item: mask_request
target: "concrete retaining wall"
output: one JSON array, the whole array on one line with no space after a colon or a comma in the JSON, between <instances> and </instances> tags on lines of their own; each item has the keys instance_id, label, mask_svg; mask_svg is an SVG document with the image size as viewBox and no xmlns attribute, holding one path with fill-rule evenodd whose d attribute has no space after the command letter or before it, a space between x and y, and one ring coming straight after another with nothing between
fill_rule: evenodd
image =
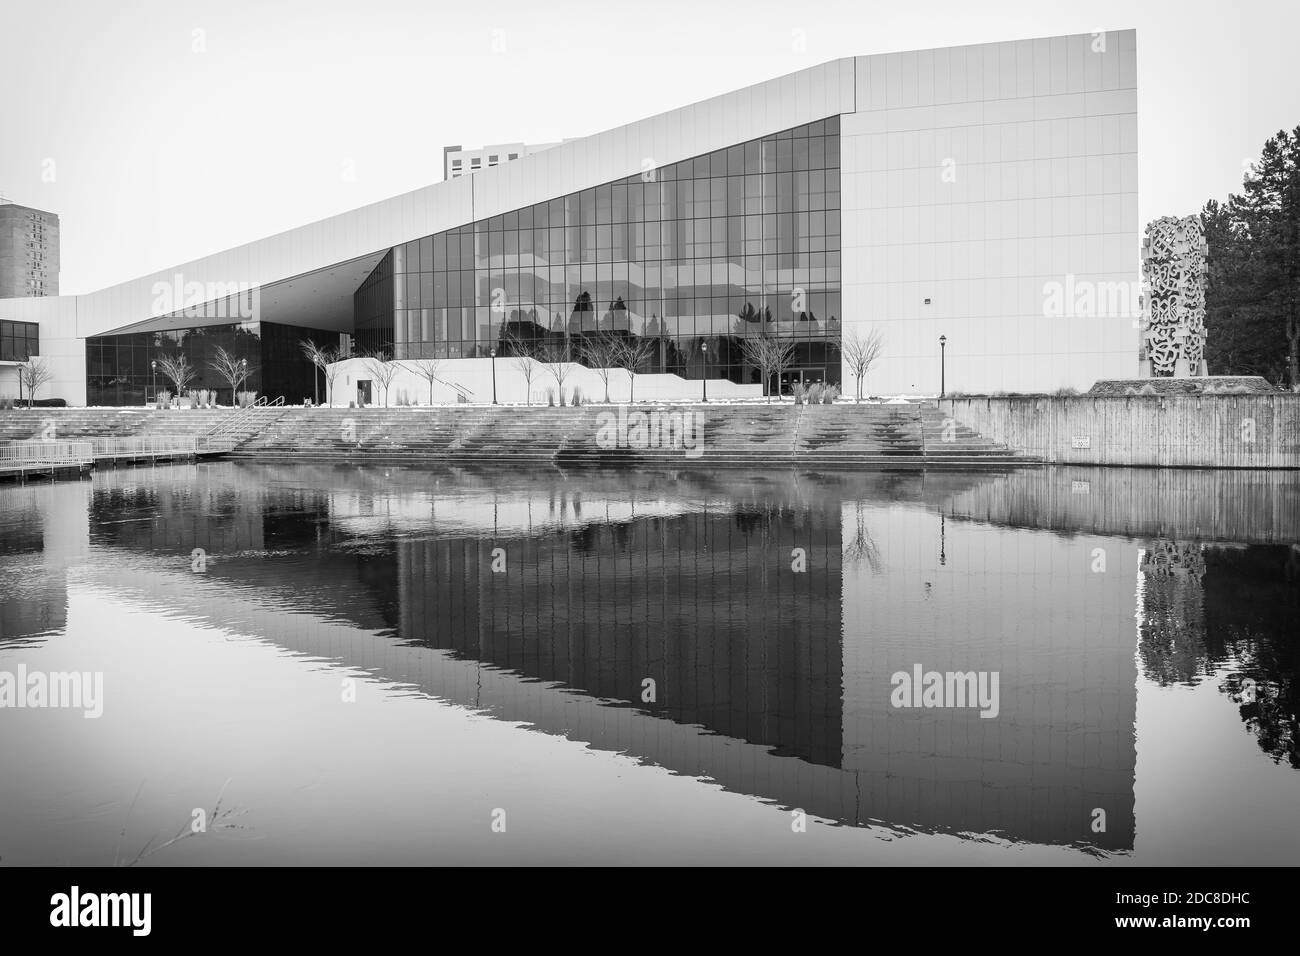
<instances>
[{"instance_id":1,"label":"concrete retaining wall","mask_svg":"<svg viewBox=\"0 0 1300 956\"><path fill-rule=\"evenodd\" d=\"M1235 468L1300 468L1300 394L1280 393L1273 395L1231 395L1168 397L1000 397L945 399L938 402L941 412L1022 454L1040 456L1048 462L1081 464Z\"/></svg>"}]
</instances>

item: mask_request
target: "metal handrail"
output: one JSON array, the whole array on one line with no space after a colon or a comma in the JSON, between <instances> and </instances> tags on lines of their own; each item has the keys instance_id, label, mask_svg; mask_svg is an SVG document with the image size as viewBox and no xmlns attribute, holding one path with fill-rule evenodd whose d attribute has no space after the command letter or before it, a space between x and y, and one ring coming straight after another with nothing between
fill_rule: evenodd
<instances>
[{"instance_id":1,"label":"metal handrail","mask_svg":"<svg viewBox=\"0 0 1300 956\"><path fill-rule=\"evenodd\" d=\"M95 457L117 457L141 455L194 454L197 450L198 439L194 436L176 435L161 435L118 438L100 438L92 439L93 450Z\"/></svg>"},{"instance_id":2,"label":"metal handrail","mask_svg":"<svg viewBox=\"0 0 1300 956\"><path fill-rule=\"evenodd\" d=\"M250 414L252 409L265 405L268 401L267 396L261 396L249 405L235 409L230 416L226 416L209 429L202 437L207 438L231 429L234 423L244 420Z\"/></svg>"},{"instance_id":3,"label":"metal handrail","mask_svg":"<svg viewBox=\"0 0 1300 956\"><path fill-rule=\"evenodd\" d=\"M224 438L253 417L258 409L281 407L286 403L282 395L273 400L265 396L261 396L251 404L240 409L230 416L219 422L200 437L201 442L205 445L209 445Z\"/></svg>"},{"instance_id":4,"label":"metal handrail","mask_svg":"<svg viewBox=\"0 0 1300 956\"><path fill-rule=\"evenodd\" d=\"M456 391L464 397L468 398L476 394L471 390L467 389L457 383L451 382L435 377L435 381L448 386Z\"/></svg>"},{"instance_id":5,"label":"metal handrail","mask_svg":"<svg viewBox=\"0 0 1300 956\"><path fill-rule=\"evenodd\" d=\"M74 463L89 462L93 460L93 445L88 441L15 441L0 446L0 464L14 465Z\"/></svg>"}]
</instances>

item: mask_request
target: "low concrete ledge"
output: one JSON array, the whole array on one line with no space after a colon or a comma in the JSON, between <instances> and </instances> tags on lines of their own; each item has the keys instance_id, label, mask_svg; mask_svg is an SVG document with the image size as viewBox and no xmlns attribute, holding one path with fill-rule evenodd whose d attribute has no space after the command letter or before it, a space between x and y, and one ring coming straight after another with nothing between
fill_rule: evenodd
<instances>
[{"instance_id":1,"label":"low concrete ledge","mask_svg":"<svg viewBox=\"0 0 1300 956\"><path fill-rule=\"evenodd\" d=\"M1037 456L1050 463L1199 468L1300 468L1300 393L1274 392L1267 394L1205 394L1197 395L968 397L939 400L940 412L1021 454Z\"/></svg>"},{"instance_id":2,"label":"low concrete ledge","mask_svg":"<svg viewBox=\"0 0 1300 956\"><path fill-rule=\"evenodd\" d=\"M1174 377L1119 380L1104 380L1096 382L1088 392L1089 396L1152 396L1238 394L1279 394L1279 390L1261 376L1203 376L1178 378Z\"/></svg>"}]
</instances>

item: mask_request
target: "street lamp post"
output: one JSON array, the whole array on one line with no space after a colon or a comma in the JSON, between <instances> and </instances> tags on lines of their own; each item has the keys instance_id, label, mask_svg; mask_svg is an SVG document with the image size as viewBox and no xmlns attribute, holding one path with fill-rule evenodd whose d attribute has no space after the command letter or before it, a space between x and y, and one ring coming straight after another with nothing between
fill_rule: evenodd
<instances>
[{"instance_id":1,"label":"street lamp post","mask_svg":"<svg viewBox=\"0 0 1300 956\"><path fill-rule=\"evenodd\" d=\"M154 403L157 404L156 374L157 360L151 360L151 385Z\"/></svg>"},{"instance_id":2,"label":"street lamp post","mask_svg":"<svg viewBox=\"0 0 1300 956\"><path fill-rule=\"evenodd\" d=\"M495 359L497 352L496 348L491 348L490 353L492 364L493 403L493 405L499 404L497 398L495 366Z\"/></svg>"},{"instance_id":3,"label":"street lamp post","mask_svg":"<svg viewBox=\"0 0 1300 956\"><path fill-rule=\"evenodd\" d=\"M941 386L940 399L945 396L946 389L945 384L946 362L946 336L941 334L939 341L941 348Z\"/></svg>"},{"instance_id":4,"label":"street lamp post","mask_svg":"<svg viewBox=\"0 0 1300 956\"><path fill-rule=\"evenodd\" d=\"M701 342L701 350L703 358L703 376L702 380L703 396L703 402L707 404L707 374L708 376L707 360L708 348L707 341Z\"/></svg>"},{"instance_id":5,"label":"street lamp post","mask_svg":"<svg viewBox=\"0 0 1300 956\"><path fill-rule=\"evenodd\" d=\"M247 358L241 358L239 363L240 367L240 373L239 382L240 386L243 386L245 382L247 374ZM232 396L232 406L237 405L237 395Z\"/></svg>"}]
</instances>

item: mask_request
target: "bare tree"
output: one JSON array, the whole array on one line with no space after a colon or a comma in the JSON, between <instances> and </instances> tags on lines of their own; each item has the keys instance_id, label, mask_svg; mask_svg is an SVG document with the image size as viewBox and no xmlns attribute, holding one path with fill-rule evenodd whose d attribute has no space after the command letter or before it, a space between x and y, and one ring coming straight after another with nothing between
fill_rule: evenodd
<instances>
[{"instance_id":1,"label":"bare tree","mask_svg":"<svg viewBox=\"0 0 1300 956\"><path fill-rule=\"evenodd\" d=\"M413 360L408 363L412 366L418 375L429 383L429 404L433 405L433 386L435 381L439 381L437 373L441 360L434 358L426 358Z\"/></svg>"},{"instance_id":2,"label":"bare tree","mask_svg":"<svg viewBox=\"0 0 1300 956\"><path fill-rule=\"evenodd\" d=\"M616 364L627 372L629 377L629 402L634 401L634 392L635 376L639 367L650 358L656 347L655 342L648 338L632 335L619 341L616 353Z\"/></svg>"},{"instance_id":3,"label":"bare tree","mask_svg":"<svg viewBox=\"0 0 1300 956\"><path fill-rule=\"evenodd\" d=\"M538 351L539 361L543 363L548 373L555 379L559 392L560 405L564 406L564 383L572 373L574 367L569 359L569 348L567 341L562 344L551 342L542 343Z\"/></svg>"},{"instance_id":4,"label":"bare tree","mask_svg":"<svg viewBox=\"0 0 1300 956\"><path fill-rule=\"evenodd\" d=\"M764 392L770 402L770 393L768 385L774 374L778 380L777 392L779 401L783 400L781 395L779 382L781 374L793 364L794 352L794 341L787 339L783 340L774 336L761 334L753 337L747 337L741 340L742 352L749 363L759 368Z\"/></svg>"},{"instance_id":5,"label":"bare tree","mask_svg":"<svg viewBox=\"0 0 1300 956\"><path fill-rule=\"evenodd\" d=\"M329 353L332 347L325 347L317 345L311 338L299 342L300 349L318 371L323 372L329 363ZM313 379L314 394L313 399L314 404L319 404L319 377L314 370Z\"/></svg>"},{"instance_id":6,"label":"bare tree","mask_svg":"<svg viewBox=\"0 0 1300 956\"><path fill-rule=\"evenodd\" d=\"M30 357L18 366L21 399L21 388L26 387L28 398L28 407L31 407L36 397L36 392L53 378L53 373L44 358Z\"/></svg>"},{"instance_id":7,"label":"bare tree","mask_svg":"<svg viewBox=\"0 0 1300 956\"><path fill-rule=\"evenodd\" d=\"M380 349L362 356L363 365L366 370L377 383L382 386L384 393L384 407L388 407L389 397L389 390L392 382L400 371L400 367L390 358L386 350Z\"/></svg>"},{"instance_id":8,"label":"bare tree","mask_svg":"<svg viewBox=\"0 0 1300 956\"><path fill-rule=\"evenodd\" d=\"M534 356L535 348L532 342L511 334L506 334L505 341L512 353L511 365L524 378L526 389L526 404L531 406L531 388L532 382L540 368L537 360Z\"/></svg>"},{"instance_id":9,"label":"bare tree","mask_svg":"<svg viewBox=\"0 0 1300 956\"><path fill-rule=\"evenodd\" d=\"M196 376L197 370L189 364L188 358L184 354L170 355L160 354L157 363L158 368L173 386L176 396L180 397Z\"/></svg>"},{"instance_id":10,"label":"bare tree","mask_svg":"<svg viewBox=\"0 0 1300 956\"><path fill-rule=\"evenodd\" d=\"M883 335L880 329L875 329L864 335L861 330L855 330L851 336L844 337L842 341L842 350L845 365L856 381L856 401L861 402L863 380L878 358L883 346Z\"/></svg>"},{"instance_id":11,"label":"bare tree","mask_svg":"<svg viewBox=\"0 0 1300 956\"><path fill-rule=\"evenodd\" d=\"M227 382L232 392L232 407L238 404L238 394L244 381L255 371L255 367L250 367L246 359L237 357L220 346L215 349L214 358L207 363L223 380Z\"/></svg>"},{"instance_id":12,"label":"bare tree","mask_svg":"<svg viewBox=\"0 0 1300 956\"><path fill-rule=\"evenodd\" d=\"M606 332L599 332L594 335L584 337L579 346L580 355L585 359L589 366L601 379L605 388L605 403L610 403L609 384L611 373L618 363L619 338Z\"/></svg>"},{"instance_id":13,"label":"bare tree","mask_svg":"<svg viewBox=\"0 0 1300 956\"><path fill-rule=\"evenodd\" d=\"M322 351L323 366L321 366L325 376L327 388L327 404L332 408L334 397L334 384L342 370L338 363L343 359L340 350L337 346L329 346Z\"/></svg>"},{"instance_id":14,"label":"bare tree","mask_svg":"<svg viewBox=\"0 0 1300 956\"><path fill-rule=\"evenodd\" d=\"M855 527L853 535L843 535L842 555L855 562L865 560L872 571L878 572L880 568L880 552L867 527L865 502L857 501L855 505Z\"/></svg>"}]
</instances>

